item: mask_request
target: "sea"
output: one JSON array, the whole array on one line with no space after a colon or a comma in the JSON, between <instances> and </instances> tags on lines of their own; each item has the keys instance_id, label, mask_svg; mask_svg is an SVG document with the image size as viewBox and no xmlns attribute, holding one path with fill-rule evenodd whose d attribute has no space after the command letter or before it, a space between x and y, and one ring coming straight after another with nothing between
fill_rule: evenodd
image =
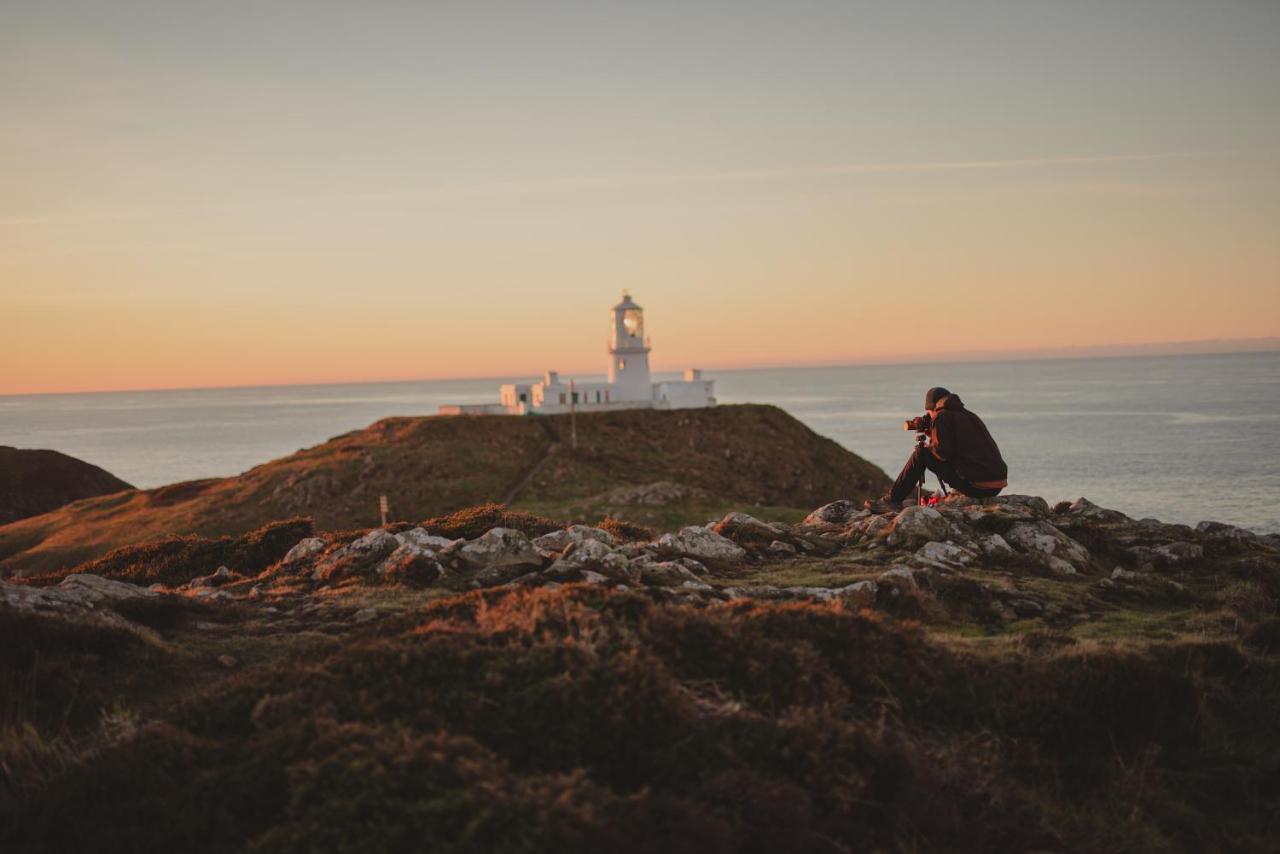
<instances>
[{"instance_id":1,"label":"sea","mask_svg":"<svg viewBox=\"0 0 1280 854\"><path fill-rule=\"evenodd\" d=\"M902 420L922 412L924 390L939 384L960 395L968 407L983 417L1010 465L1010 492L1044 496L1050 503L1082 497L1136 517L1191 524L1204 520L1224 521L1261 533L1280 533L1280 352L1262 353L758 369L711 372L720 404L772 403L894 476L912 450L913 435L903 431ZM231 475L391 415L433 415L440 404L495 401L499 384L527 377L294 386L0 396L0 444L26 448L51 448L88 461L139 487L148 488L184 480Z\"/></svg>"}]
</instances>

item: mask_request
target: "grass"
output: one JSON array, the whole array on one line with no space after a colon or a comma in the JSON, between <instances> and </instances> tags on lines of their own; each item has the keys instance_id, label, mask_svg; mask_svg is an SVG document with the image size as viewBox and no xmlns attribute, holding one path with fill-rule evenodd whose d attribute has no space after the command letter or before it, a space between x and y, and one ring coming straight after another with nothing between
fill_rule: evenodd
<instances>
[{"instance_id":1,"label":"grass","mask_svg":"<svg viewBox=\"0 0 1280 854\"><path fill-rule=\"evenodd\" d=\"M357 588L266 604L236 605L217 617L160 619L169 661L165 680L115 691L89 690L79 722L25 730L11 720L0 752L28 781L0 801L0 842L7 850L262 851L567 851L1114 850L1214 850L1267 846L1278 796L1266 783L1276 772L1280 743L1268 712L1280 698L1280 666L1225 639L1076 638L1026 622L1022 636L968 638L934 633L908 621L832 605L735 603L706 607L662 605L642 596L571 585L560 589L442 596L432 591ZM94 642L107 673L136 668L158 653L133 639ZM53 661L82 643L26 631ZM373 607L375 621L354 623L353 611ZM230 670L212 661L221 652L240 659Z\"/></svg>"}]
</instances>

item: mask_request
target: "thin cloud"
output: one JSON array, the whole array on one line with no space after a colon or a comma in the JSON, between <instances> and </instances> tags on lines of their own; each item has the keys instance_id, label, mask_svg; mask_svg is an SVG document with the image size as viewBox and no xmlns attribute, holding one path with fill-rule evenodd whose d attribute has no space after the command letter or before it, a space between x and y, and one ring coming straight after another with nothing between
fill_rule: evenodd
<instances>
[{"instance_id":1,"label":"thin cloud","mask_svg":"<svg viewBox=\"0 0 1280 854\"><path fill-rule=\"evenodd\" d=\"M161 216L182 212L227 212L330 201L367 202L438 201L560 193L585 190L740 181L756 181L886 174L1008 170L1101 165L1157 161L1223 155L1230 151L1210 151L1141 153L1115 155L850 164L763 169L561 178L539 181L494 183L403 192L379 192L277 197L139 211L127 211L64 215L31 215L0 218L0 227L64 224Z\"/></svg>"}]
</instances>

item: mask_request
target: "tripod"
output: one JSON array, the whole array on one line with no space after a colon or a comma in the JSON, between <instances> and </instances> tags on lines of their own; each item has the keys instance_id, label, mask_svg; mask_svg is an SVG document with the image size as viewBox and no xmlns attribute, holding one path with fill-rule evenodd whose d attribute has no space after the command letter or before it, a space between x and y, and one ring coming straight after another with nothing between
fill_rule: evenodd
<instances>
[{"instance_id":1,"label":"tripod","mask_svg":"<svg viewBox=\"0 0 1280 854\"><path fill-rule=\"evenodd\" d=\"M917 484L917 505L925 505L925 500L923 494L928 468L922 468L919 481ZM928 452L927 437L925 433L917 432L916 439L917 452L922 454ZM939 477L939 488L944 499L948 494L947 489L944 482Z\"/></svg>"}]
</instances>

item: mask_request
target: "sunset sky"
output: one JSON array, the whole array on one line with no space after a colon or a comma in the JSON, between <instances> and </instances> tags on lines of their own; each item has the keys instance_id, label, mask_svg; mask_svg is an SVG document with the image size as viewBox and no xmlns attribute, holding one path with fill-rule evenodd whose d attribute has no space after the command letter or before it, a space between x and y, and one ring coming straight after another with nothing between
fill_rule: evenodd
<instances>
[{"instance_id":1,"label":"sunset sky","mask_svg":"<svg viewBox=\"0 0 1280 854\"><path fill-rule=\"evenodd\" d=\"M506 375L603 371L607 312L625 287L647 311L656 369L854 362L921 352L946 353L1280 335L1280 2L1251 2L657 2L81 2L15 0L0 7L0 393Z\"/></svg>"}]
</instances>

